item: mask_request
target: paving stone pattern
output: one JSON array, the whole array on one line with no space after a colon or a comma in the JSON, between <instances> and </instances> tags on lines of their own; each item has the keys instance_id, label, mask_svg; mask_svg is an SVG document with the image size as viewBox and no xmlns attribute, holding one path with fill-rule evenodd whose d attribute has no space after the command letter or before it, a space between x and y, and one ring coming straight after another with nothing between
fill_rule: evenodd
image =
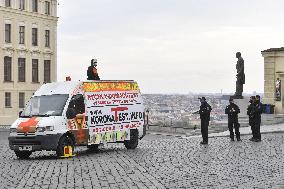
<instances>
[{"instance_id":1,"label":"paving stone pattern","mask_svg":"<svg viewBox=\"0 0 284 189\"><path fill-rule=\"evenodd\" d=\"M228 138L224 137L214 138L209 139L209 146L199 146L200 138L195 138L181 139L173 137L168 137L149 135L141 141L136 150L126 150L122 144L114 144L103 146L99 151L95 152L88 151L86 148L79 148L77 157L67 159L57 159L54 152L34 152L29 160L18 160L14 154L8 147L7 132L0 132L0 188L118 188L207 188L253 188L258 189L265 188L284 188L284 134L267 134L263 135L263 141L259 143L255 143L248 140L250 136L244 136L242 142L230 142Z\"/></svg>"}]
</instances>

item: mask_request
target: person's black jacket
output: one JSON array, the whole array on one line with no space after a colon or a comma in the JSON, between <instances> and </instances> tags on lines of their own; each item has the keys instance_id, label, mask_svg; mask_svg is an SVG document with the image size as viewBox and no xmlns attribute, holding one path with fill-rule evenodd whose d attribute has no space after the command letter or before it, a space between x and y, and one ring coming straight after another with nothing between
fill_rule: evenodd
<instances>
[{"instance_id":1,"label":"person's black jacket","mask_svg":"<svg viewBox=\"0 0 284 189\"><path fill-rule=\"evenodd\" d=\"M99 76L97 75L99 74L94 74L93 70L94 68L94 66L89 66L87 72L87 80L100 80Z\"/></svg>"},{"instance_id":2,"label":"person's black jacket","mask_svg":"<svg viewBox=\"0 0 284 189\"><path fill-rule=\"evenodd\" d=\"M261 102L256 102L255 105L255 117L257 120L261 120L261 114L263 113L263 109L262 104Z\"/></svg>"},{"instance_id":3,"label":"person's black jacket","mask_svg":"<svg viewBox=\"0 0 284 189\"><path fill-rule=\"evenodd\" d=\"M247 111L247 115L249 115L250 122L252 120L256 120L260 121L261 119L261 115L263 112L262 103L260 102L254 102L256 103L252 103L248 106Z\"/></svg>"},{"instance_id":4,"label":"person's black jacket","mask_svg":"<svg viewBox=\"0 0 284 189\"><path fill-rule=\"evenodd\" d=\"M200 119L204 120L208 120L209 122L210 118L210 113L212 109L210 105L206 102L203 102L200 107L200 109L198 113L200 114Z\"/></svg>"},{"instance_id":5,"label":"person's black jacket","mask_svg":"<svg viewBox=\"0 0 284 189\"><path fill-rule=\"evenodd\" d=\"M238 114L240 113L240 109L239 108L236 104L232 103L231 103L226 107L225 112L225 114L228 114L228 121L231 122L238 122Z\"/></svg>"},{"instance_id":6,"label":"person's black jacket","mask_svg":"<svg viewBox=\"0 0 284 189\"><path fill-rule=\"evenodd\" d=\"M254 108L255 104L254 103L250 103L248 106L247 110L247 114L249 117L249 125L252 126L253 126L253 121L255 113L255 106Z\"/></svg>"}]
</instances>

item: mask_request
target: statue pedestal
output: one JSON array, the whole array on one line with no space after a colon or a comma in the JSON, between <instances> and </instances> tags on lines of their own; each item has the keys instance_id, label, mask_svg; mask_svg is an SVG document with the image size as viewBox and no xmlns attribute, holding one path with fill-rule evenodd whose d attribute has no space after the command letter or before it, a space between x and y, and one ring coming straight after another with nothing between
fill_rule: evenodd
<instances>
[{"instance_id":1,"label":"statue pedestal","mask_svg":"<svg viewBox=\"0 0 284 189\"><path fill-rule=\"evenodd\" d=\"M234 99L234 103L239 106L240 112L240 114L238 115L242 116L246 116L247 114L247 109L249 101L249 98L243 97L243 99Z\"/></svg>"},{"instance_id":2,"label":"statue pedestal","mask_svg":"<svg viewBox=\"0 0 284 189\"><path fill-rule=\"evenodd\" d=\"M244 99L244 97L242 96L234 96L236 95L230 97L233 99Z\"/></svg>"}]
</instances>

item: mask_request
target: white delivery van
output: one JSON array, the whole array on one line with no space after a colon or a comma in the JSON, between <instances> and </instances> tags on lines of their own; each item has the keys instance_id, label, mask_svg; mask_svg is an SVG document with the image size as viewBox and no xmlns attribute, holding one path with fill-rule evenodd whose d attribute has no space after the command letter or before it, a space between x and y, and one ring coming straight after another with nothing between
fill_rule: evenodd
<instances>
[{"instance_id":1,"label":"white delivery van","mask_svg":"<svg viewBox=\"0 0 284 189\"><path fill-rule=\"evenodd\" d=\"M23 111L19 113L19 118L12 124L10 130L9 143L10 149L14 150L19 159L28 158L33 151L49 150L56 151L58 156L63 156L66 146L71 146L73 151L75 146L84 145L90 148L97 148L99 144L112 143L116 142L123 143L127 149L135 149L138 144L138 140L143 138L146 133L146 129L144 121L145 116L143 103L140 91L138 85L135 81L119 81L98 81L76 82L71 81L50 83L42 85L33 95Z\"/></svg>"}]
</instances>

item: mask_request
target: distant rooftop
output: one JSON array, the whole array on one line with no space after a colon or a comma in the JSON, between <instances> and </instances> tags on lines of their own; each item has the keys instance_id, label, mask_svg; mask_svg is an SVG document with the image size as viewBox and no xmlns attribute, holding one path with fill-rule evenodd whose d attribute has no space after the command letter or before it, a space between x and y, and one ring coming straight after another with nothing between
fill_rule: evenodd
<instances>
[{"instance_id":1,"label":"distant rooftop","mask_svg":"<svg viewBox=\"0 0 284 189\"><path fill-rule=\"evenodd\" d=\"M279 47L281 48L272 48L265 50L261 51L264 52L274 52L277 51L275 52L284 51L284 47Z\"/></svg>"}]
</instances>

